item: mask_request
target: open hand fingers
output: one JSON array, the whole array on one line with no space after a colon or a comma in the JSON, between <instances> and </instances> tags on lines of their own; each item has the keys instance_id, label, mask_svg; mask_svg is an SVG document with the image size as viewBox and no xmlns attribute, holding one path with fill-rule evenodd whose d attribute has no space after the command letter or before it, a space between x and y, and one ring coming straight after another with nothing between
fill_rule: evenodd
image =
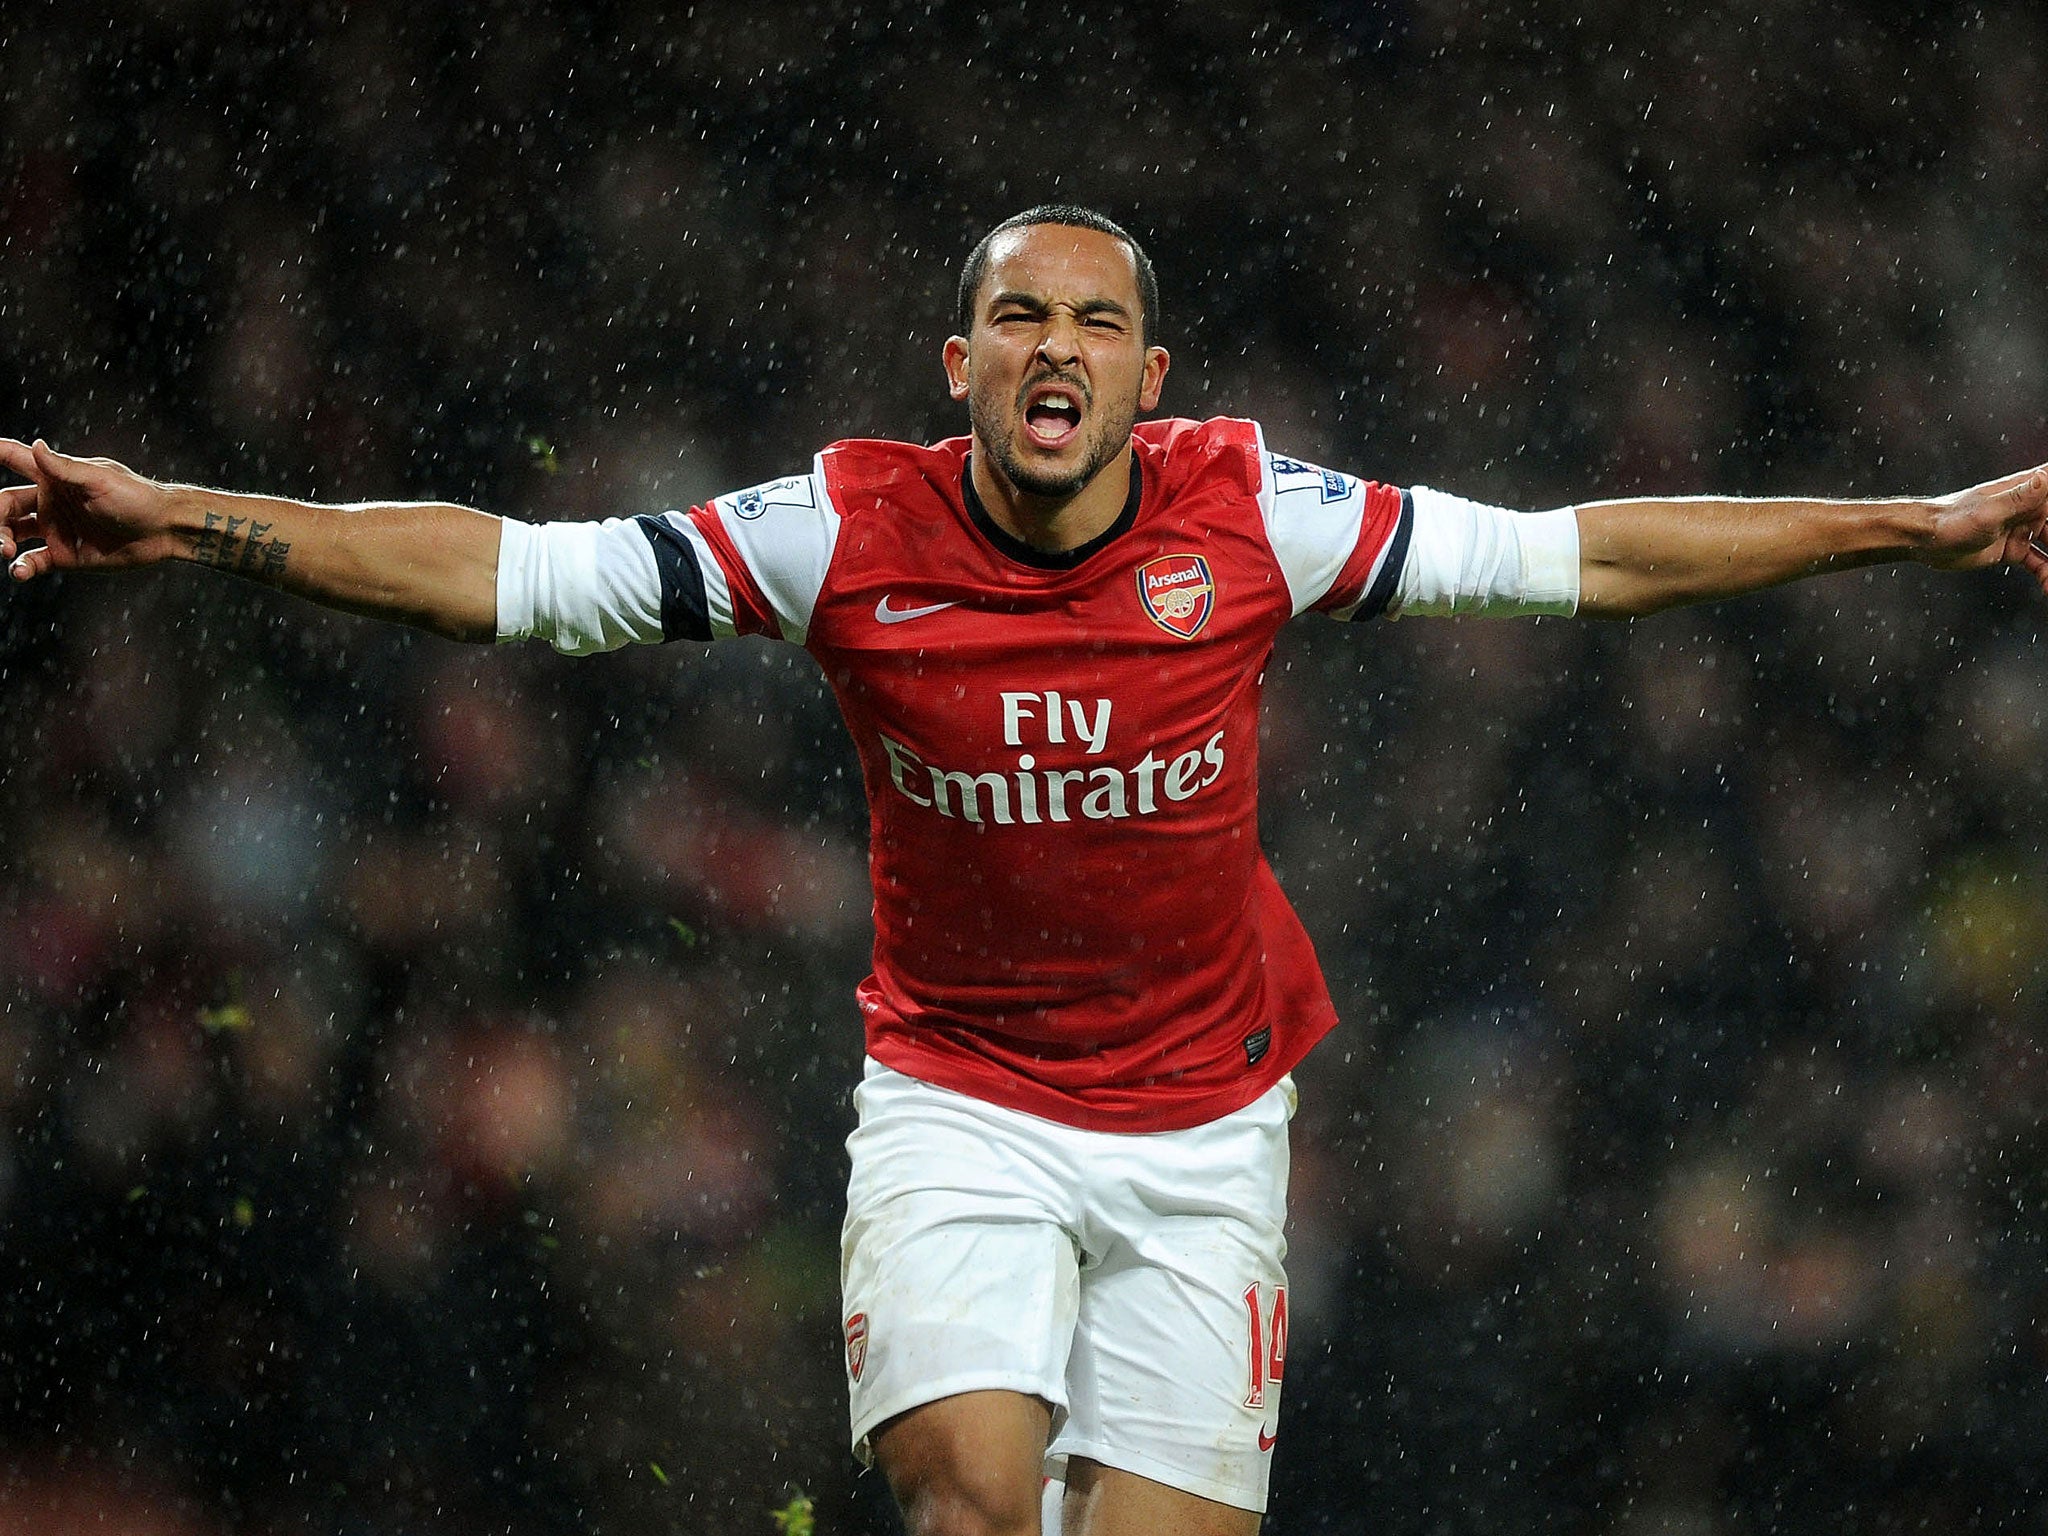
<instances>
[{"instance_id":1,"label":"open hand fingers","mask_svg":"<svg viewBox=\"0 0 2048 1536\"><path fill-rule=\"evenodd\" d=\"M39 437L30 444L0 436L0 467L47 489L61 488L72 495L89 498L106 490L110 477L109 472L126 473L125 467L112 460L83 458L60 453Z\"/></svg>"}]
</instances>

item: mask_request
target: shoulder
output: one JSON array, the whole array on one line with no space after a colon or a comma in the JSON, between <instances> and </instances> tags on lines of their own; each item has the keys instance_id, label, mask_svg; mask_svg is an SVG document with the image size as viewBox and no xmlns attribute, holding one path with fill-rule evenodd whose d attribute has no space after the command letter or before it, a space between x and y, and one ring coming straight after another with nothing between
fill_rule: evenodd
<instances>
[{"instance_id":1,"label":"shoulder","mask_svg":"<svg viewBox=\"0 0 2048 1536\"><path fill-rule=\"evenodd\" d=\"M829 444L817 457L817 471L833 504L842 517L853 517L883 506L897 507L929 500L944 504L957 500L970 440L961 436L928 446L884 439L848 439Z\"/></svg>"},{"instance_id":2,"label":"shoulder","mask_svg":"<svg viewBox=\"0 0 2048 1536\"><path fill-rule=\"evenodd\" d=\"M1142 422L1134 430L1134 442L1146 471L1165 493L1176 494L1203 483L1220 482L1222 486L1249 496L1258 497L1265 483L1263 437L1256 422L1235 418L1214 418L1200 421L1176 418Z\"/></svg>"}]
</instances>

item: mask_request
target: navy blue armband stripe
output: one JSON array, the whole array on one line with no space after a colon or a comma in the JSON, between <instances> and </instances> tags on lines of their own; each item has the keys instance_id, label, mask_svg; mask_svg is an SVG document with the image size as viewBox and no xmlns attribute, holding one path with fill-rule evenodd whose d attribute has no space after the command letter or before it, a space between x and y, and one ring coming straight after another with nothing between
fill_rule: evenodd
<instances>
[{"instance_id":1,"label":"navy blue armband stripe","mask_svg":"<svg viewBox=\"0 0 2048 1536\"><path fill-rule=\"evenodd\" d=\"M703 578L694 547L676 526L660 516L642 514L634 519L649 542L656 561L661 590L661 621L664 641L684 639L706 641L713 639Z\"/></svg>"},{"instance_id":2,"label":"navy blue armband stripe","mask_svg":"<svg viewBox=\"0 0 2048 1536\"><path fill-rule=\"evenodd\" d=\"M1354 622L1370 620L1383 615L1396 590L1411 541L1414 513L1412 497L1404 488L1401 492L1401 511L1384 561L1368 592L1351 616Z\"/></svg>"}]
</instances>

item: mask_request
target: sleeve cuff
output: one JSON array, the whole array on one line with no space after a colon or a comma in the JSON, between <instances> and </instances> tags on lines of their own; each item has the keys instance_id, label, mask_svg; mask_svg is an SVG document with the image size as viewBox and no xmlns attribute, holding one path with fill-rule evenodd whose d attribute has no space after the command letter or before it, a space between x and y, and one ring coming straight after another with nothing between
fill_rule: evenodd
<instances>
[{"instance_id":1,"label":"sleeve cuff","mask_svg":"<svg viewBox=\"0 0 2048 1536\"><path fill-rule=\"evenodd\" d=\"M501 530L496 577L496 638L501 643L529 638L534 634L531 569L538 531L534 526L514 519L500 517Z\"/></svg>"},{"instance_id":2,"label":"sleeve cuff","mask_svg":"<svg viewBox=\"0 0 2048 1536\"><path fill-rule=\"evenodd\" d=\"M1552 511L1522 515L1519 519L1523 591L1520 612L1570 616L1577 611L1580 594L1580 564L1578 526L1574 506Z\"/></svg>"}]
</instances>

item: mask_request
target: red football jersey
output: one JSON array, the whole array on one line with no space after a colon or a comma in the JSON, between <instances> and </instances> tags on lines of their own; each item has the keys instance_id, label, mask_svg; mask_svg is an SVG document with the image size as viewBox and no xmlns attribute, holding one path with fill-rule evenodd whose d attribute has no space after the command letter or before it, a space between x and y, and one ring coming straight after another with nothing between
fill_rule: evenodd
<instances>
[{"instance_id":1,"label":"red football jersey","mask_svg":"<svg viewBox=\"0 0 2048 1536\"><path fill-rule=\"evenodd\" d=\"M563 538L550 563L518 578L541 589L521 606L576 617L553 635L564 650L601 649L627 640L765 634L805 644L821 663L857 745L870 811L875 934L872 974L858 988L871 1055L918 1079L1079 1127L1143 1132L1197 1125L1250 1102L1291 1068L1335 1020L1310 942L1263 858L1256 830L1260 680L1279 625L1308 608L1367 618L1388 604L1415 521L1408 494L1269 453L1252 422L1152 421L1136 428L1132 493L1116 524L1083 548L1051 556L1004 534L978 505L967 471L970 443L843 442L825 450L812 471L718 498L696 511L622 521Z\"/></svg>"},{"instance_id":2,"label":"red football jersey","mask_svg":"<svg viewBox=\"0 0 2048 1536\"><path fill-rule=\"evenodd\" d=\"M1085 548L1051 557L1005 535L977 506L967 474L968 439L923 448L891 442L843 442L821 454L817 475L763 486L691 513L693 547L714 557L732 632L788 633L795 618L835 692L860 756L870 810L875 932L872 973L858 989L871 1055L919 1079L1082 1128L1159 1131L1204 1122L1251 1101L1297 1063L1335 1018L1310 942L1269 869L1256 835L1258 713L1262 674L1278 627L1303 606L1353 611L1392 575L1404 504L1400 493L1266 454L1250 422L1141 424L1132 497L1115 526ZM829 550L789 557L833 516ZM1313 503L1276 529L1276 507L1291 494ZM805 573L823 573L805 613Z\"/></svg>"}]
</instances>

